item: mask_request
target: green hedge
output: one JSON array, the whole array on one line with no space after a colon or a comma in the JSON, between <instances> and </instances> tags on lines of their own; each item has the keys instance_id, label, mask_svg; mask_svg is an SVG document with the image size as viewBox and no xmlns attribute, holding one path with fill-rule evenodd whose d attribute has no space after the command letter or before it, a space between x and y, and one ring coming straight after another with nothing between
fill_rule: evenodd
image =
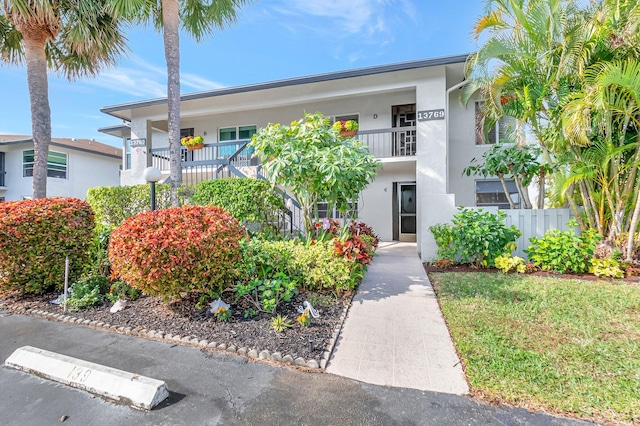
<instances>
[{"instance_id":1,"label":"green hedge","mask_svg":"<svg viewBox=\"0 0 640 426\"><path fill-rule=\"evenodd\" d=\"M131 186L99 187L89 188L87 195L87 201L91 206L95 213L96 222L109 227L115 227L120 225L123 221L132 216L139 213L150 209L150 186L146 184ZM163 209L171 207L169 184L156 184L156 209ZM179 195L181 202L185 201L189 194L193 189L188 186L183 186L180 190Z\"/></svg>"},{"instance_id":2,"label":"green hedge","mask_svg":"<svg viewBox=\"0 0 640 426\"><path fill-rule=\"evenodd\" d=\"M89 246L92 240L95 225L93 213L88 203L74 198L46 198L42 199L0 203L0 287L7 290L17 290L23 293L42 293L52 290L61 290L64 283L65 257L69 256L70 266L69 282L74 282L79 278L87 260Z\"/></svg>"},{"instance_id":3,"label":"green hedge","mask_svg":"<svg viewBox=\"0 0 640 426\"><path fill-rule=\"evenodd\" d=\"M191 200L195 204L219 206L226 210L244 225L253 230L261 230L271 225L278 227L283 219L285 207L283 198L271 186L267 181L251 178L221 178L198 183Z\"/></svg>"}]
</instances>

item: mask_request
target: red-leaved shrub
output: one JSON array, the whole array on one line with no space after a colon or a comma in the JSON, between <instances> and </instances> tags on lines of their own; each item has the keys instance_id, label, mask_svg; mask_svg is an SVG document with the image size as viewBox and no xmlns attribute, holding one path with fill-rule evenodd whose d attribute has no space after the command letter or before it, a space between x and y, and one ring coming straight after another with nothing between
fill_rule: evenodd
<instances>
[{"instance_id":1,"label":"red-leaved shrub","mask_svg":"<svg viewBox=\"0 0 640 426\"><path fill-rule=\"evenodd\" d=\"M334 251L337 255L342 256L347 260L355 259L359 264L367 265L371 263L372 253L368 250L366 245L359 236L355 236L355 235L344 241L337 239L333 239Z\"/></svg>"},{"instance_id":2,"label":"red-leaved shrub","mask_svg":"<svg viewBox=\"0 0 640 426\"><path fill-rule=\"evenodd\" d=\"M170 297L182 297L190 294L197 295L221 290L235 278L234 264L241 259L239 243L245 232L236 219L220 207L210 206L186 206L154 211L143 212L129 218L112 232L109 248L109 257L112 267L113 278L120 279L150 295L162 296L166 301Z\"/></svg>"},{"instance_id":3,"label":"red-leaved shrub","mask_svg":"<svg viewBox=\"0 0 640 426\"><path fill-rule=\"evenodd\" d=\"M363 222L357 221L352 221L349 226L351 235L354 236L360 236L366 235L371 237L372 246L373 250L377 249L379 241L378 237L370 226Z\"/></svg>"},{"instance_id":4,"label":"red-leaved shrub","mask_svg":"<svg viewBox=\"0 0 640 426\"><path fill-rule=\"evenodd\" d=\"M70 272L69 283L73 282L79 278L88 255L88 248L91 242L95 225L93 211L87 202L74 198L42 198L44 199L17 201L0 203L0 287L6 290L17 290L23 293L43 293L50 290L61 290L64 284L65 256L69 256Z\"/></svg>"}]
</instances>

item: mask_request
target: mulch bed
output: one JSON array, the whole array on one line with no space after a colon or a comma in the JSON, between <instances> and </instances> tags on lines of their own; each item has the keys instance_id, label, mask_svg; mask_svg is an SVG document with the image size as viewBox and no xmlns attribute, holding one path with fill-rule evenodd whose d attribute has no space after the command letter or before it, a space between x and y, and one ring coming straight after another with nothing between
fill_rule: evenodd
<instances>
[{"instance_id":1,"label":"mulch bed","mask_svg":"<svg viewBox=\"0 0 640 426\"><path fill-rule=\"evenodd\" d=\"M118 327L129 327L133 330L140 331L145 329L204 340L238 348L256 349L258 351L280 352L282 356L291 355L294 359L301 357L307 360L321 360L324 352L329 349L329 342L336 327L340 326L345 308L351 301L350 295L344 295L337 299L325 298L333 301L330 306L314 306L321 316L316 319L312 318L310 327L302 327L295 321L298 316L297 307L309 298L310 294L301 292L289 303L282 303L278 306L277 313L287 317L293 326L280 333L272 329L271 322L274 315L262 313L250 318L244 318L244 306L231 305L233 316L226 322L218 321L208 309L199 309L195 307L197 300L186 300L164 303L161 297L144 296L134 301L127 301L126 309L115 313L109 313L110 305L107 301L104 305L73 312L67 311L67 315L86 320L102 322ZM0 296L0 305L11 311L30 309L62 314L63 307L51 303L59 294L46 294L37 296Z\"/></svg>"}]
</instances>

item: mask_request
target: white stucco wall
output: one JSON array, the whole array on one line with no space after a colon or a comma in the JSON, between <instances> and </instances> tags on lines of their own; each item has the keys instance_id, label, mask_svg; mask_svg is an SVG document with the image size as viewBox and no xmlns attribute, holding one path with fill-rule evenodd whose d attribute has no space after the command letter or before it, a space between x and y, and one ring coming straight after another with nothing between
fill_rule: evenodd
<instances>
[{"instance_id":1,"label":"white stucco wall","mask_svg":"<svg viewBox=\"0 0 640 426\"><path fill-rule=\"evenodd\" d=\"M383 170L378 173L375 179L361 194L359 200L359 220L363 221L373 228L374 231L382 241L393 241L393 223L394 217L393 206L394 202L393 197L393 184L397 182L412 182L416 180L415 167L415 161L404 161L402 162L392 162L383 164Z\"/></svg>"},{"instance_id":2,"label":"white stucco wall","mask_svg":"<svg viewBox=\"0 0 640 426\"><path fill-rule=\"evenodd\" d=\"M459 91L454 91L450 97L451 121L449 131L449 192L456 194L456 206L475 207L475 180L480 177L468 176L463 176L463 170L470 165L473 158L480 159L485 151L489 149L492 145L475 145L475 108L472 99L466 108L460 102Z\"/></svg>"},{"instance_id":3,"label":"white stucco wall","mask_svg":"<svg viewBox=\"0 0 640 426\"><path fill-rule=\"evenodd\" d=\"M97 186L118 186L120 181L119 177L121 160L117 158L109 157L57 146L51 146L50 151L58 152L67 154L67 179L47 178L47 195L51 197L63 196L85 199L89 188ZM33 182L31 177L23 177L23 150L33 149L33 145L25 145L5 147L5 163L6 171L5 180L6 190L4 194L5 200L19 200L25 197L31 197L33 192L32 188ZM0 196L4 195L0 191Z\"/></svg>"},{"instance_id":4,"label":"white stucco wall","mask_svg":"<svg viewBox=\"0 0 640 426\"><path fill-rule=\"evenodd\" d=\"M428 228L434 224L448 222L455 211L455 196L447 192L448 185L447 178L447 119L451 123L451 117L444 120L435 120L418 122L417 130L419 143L418 147L416 172L418 205L418 250L423 260L431 260L436 256L437 248L434 239ZM417 105L418 111L446 108L446 92L448 87L444 68L432 70L433 74L430 79L419 84L416 89ZM446 116L450 117L451 111L445 111Z\"/></svg>"},{"instance_id":5,"label":"white stucco wall","mask_svg":"<svg viewBox=\"0 0 640 426\"><path fill-rule=\"evenodd\" d=\"M457 203L474 203L474 178L461 177L461 170L468 165L470 159L483 153L474 146L474 108L465 109L458 102L459 91L451 92L447 103L447 89L462 81L463 63L444 66L438 66L316 83L190 100L181 105L181 128L194 128L195 134L203 135L206 144L216 143L219 129L223 127L255 125L259 128L273 122L287 124L302 117L305 112L321 112L329 116L359 114L360 130L387 129L392 125L392 106L416 103L417 111L446 108L446 120L425 121L417 123L418 145L415 161L389 165L360 196L360 218L372 226L384 241L393 238L393 182L416 182L418 200L417 227L418 250L427 261L436 255L436 245L427 227L437 223L448 222L455 212ZM147 149L132 152L132 170L123 172L122 185L143 183L142 172L150 164L149 149L167 147L166 131L158 130L166 126L166 104L157 104L134 111L132 123L132 138L147 138ZM153 119L154 129L149 128ZM452 145L447 145L448 137Z\"/></svg>"}]
</instances>

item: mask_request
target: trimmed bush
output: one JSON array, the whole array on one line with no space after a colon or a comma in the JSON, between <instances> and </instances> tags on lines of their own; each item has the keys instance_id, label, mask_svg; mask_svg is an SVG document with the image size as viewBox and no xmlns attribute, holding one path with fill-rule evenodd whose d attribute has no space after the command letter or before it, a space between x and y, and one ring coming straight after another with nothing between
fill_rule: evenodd
<instances>
[{"instance_id":1,"label":"trimmed bush","mask_svg":"<svg viewBox=\"0 0 640 426\"><path fill-rule=\"evenodd\" d=\"M112 232L109 248L109 259L111 263L114 278L120 279L150 295L162 296L166 301L170 297L181 297L191 294L200 295L220 292L237 277L234 266L240 260L241 254L239 244L245 233L238 221L220 207L210 206L184 206L149 212L143 212L128 219Z\"/></svg>"},{"instance_id":2,"label":"trimmed bush","mask_svg":"<svg viewBox=\"0 0 640 426\"><path fill-rule=\"evenodd\" d=\"M279 225L282 221L286 210L283 198L271 186L267 181L251 178L223 178L200 182L196 185L196 189L191 199L193 203L203 205L213 205L221 207L226 210L242 224L253 230L261 231L265 229L279 230Z\"/></svg>"},{"instance_id":3,"label":"trimmed bush","mask_svg":"<svg viewBox=\"0 0 640 426\"><path fill-rule=\"evenodd\" d=\"M7 290L17 290L23 293L44 293L51 290L61 290L64 284L65 256L69 256L70 272L69 282L75 282L80 276L87 259L89 246L92 240L95 225L93 213L88 203L74 198L45 198L41 199L0 203L0 287Z\"/></svg>"},{"instance_id":4,"label":"trimmed bush","mask_svg":"<svg viewBox=\"0 0 640 426\"><path fill-rule=\"evenodd\" d=\"M314 244L310 245L299 244L295 246L293 252L294 262L302 277L303 286L307 289L312 290L330 289L340 292L354 289L360 281L362 277L363 268L355 258L348 260L341 256L336 255L333 241L318 241Z\"/></svg>"},{"instance_id":5,"label":"trimmed bush","mask_svg":"<svg viewBox=\"0 0 640 426\"><path fill-rule=\"evenodd\" d=\"M521 235L519 230L514 226L506 227L505 222L506 213L499 211L495 214L482 210L461 208L452 220L452 224L437 224L429 228L434 236L438 249L438 259L448 259L456 263L469 264L480 267L493 267L496 257L506 253L510 254L516 247L516 240Z\"/></svg>"},{"instance_id":6,"label":"trimmed bush","mask_svg":"<svg viewBox=\"0 0 640 426\"><path fill-rule=\"evenodd\" d=\"M349 260L336 253L333 240L329 241L317 241L308 245L296 240L278 241L268 241L254 239L242 245L243 257L237 268L242 271L242 281L247 282L253 279L270 279L282 274L286 275L292 281L298 281L303 288L310 290L331 290L339 292L354 289L362 277L363 265L359 264L355 257Z\"/></svg>"},{"instance_id":7,"label":"trimmed bush","mask_svg":"<svg viewBox=\"0 0 640 426\"><path fill-rule=\"evenodd\" d=\"M94 210L96 222L107 227L114 227L118 226L125 220L134 215L150 209L150 187L146 184L132 186L100 187L89 188L87 195L87 201ZM171 207L170 192L169 194L170 185L166 184L156 184L156 205L157 209L163 209ZM182 204L185 201L193 187L184 186L179 189L179 197Z\"/></svg>"},{"instance_id":8,"label":"trimmed bush","mask_svg":"<svg viewBox=\"0 0 640 426\"><path fill-rule=\"evenodd\" d=\"M567 224L572 230L562 232L557 229L549 229L542 238L536 238L534 237L530 239L531 244L525 251L532 262L543 270L551 270L560 273L564 273L567 271L575 273L584 273L588 271L591 265L591 260L596 248L596 244L602 237L593 229L588 229L578 236L572 231L577 225L576 220L572 220Z\"/></svg>"}]
</instances>

